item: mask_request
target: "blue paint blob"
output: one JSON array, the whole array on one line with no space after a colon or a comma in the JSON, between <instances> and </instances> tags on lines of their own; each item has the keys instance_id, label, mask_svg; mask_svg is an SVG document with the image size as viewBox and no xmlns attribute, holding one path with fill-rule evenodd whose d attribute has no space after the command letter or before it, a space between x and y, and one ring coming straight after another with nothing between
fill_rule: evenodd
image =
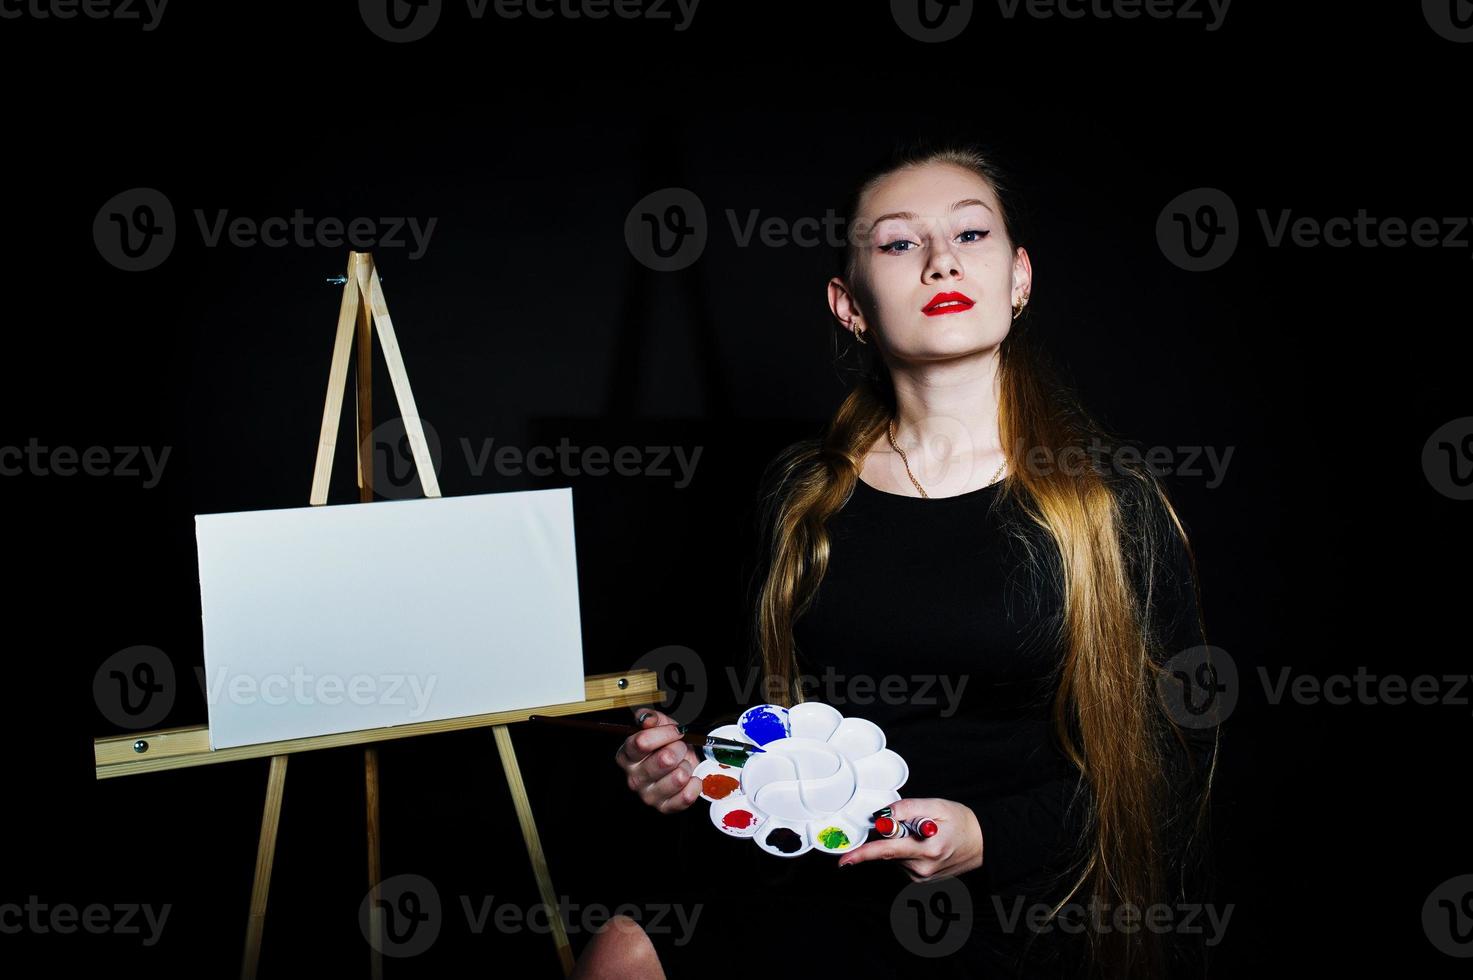
<instances>
[{"instance_id":1,"label":"blue paint blob","mask_svg":"<svg viewBox=\"0 0 1473 980\"><path fill-rule=\"evenodd\" d=\"M767 705L762 705L749 709L744 714L740 722L741 729L752 741L759 745L764 745L772 741L788 737L787 712L785 708Z\"/></svg>"}]
</instances>

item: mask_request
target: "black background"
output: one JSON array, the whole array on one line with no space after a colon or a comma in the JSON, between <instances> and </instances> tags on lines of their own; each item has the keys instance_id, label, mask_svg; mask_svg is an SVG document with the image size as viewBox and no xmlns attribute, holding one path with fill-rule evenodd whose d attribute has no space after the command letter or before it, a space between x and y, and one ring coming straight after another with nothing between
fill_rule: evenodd
<instances>
[{"instance_id":1,"label":"black background","mask_svg":"<svg viewBox=\"0 0 1473 980\"><path fill-rule=\"evenodd\" d=\"M426 39L393 45L369 32L353 3L170 6L155 31L124 20L3 19L7 164L3 445L170 447L163 478L23 474L1 478L8 563L10 751L0 902L172 904L158 944L123 935L0 934L0 962L160 976L233 975L238 968L267 764L265 760L97 781L91 739L119 732L93 700L93 674L114 651L144 643L164 650L185 682L202 661L193 514L306 505L340 290L322 281L344 269L348 247L205 247L193 215L437 218L427 250L374 249L420 411L443 441L443 494L573 486L587 671L622 670L653 648L681 643L705 657L719 702L723 667L741 658L753 500L760 467L785 443L817 432L844 394L823 287L834 266L829 248L738 246L725 211L791 220L841 209L854 180L895 141L916 135L983 138L1016 173L1034 275L1032 323L1100 417L1146 446L1233 448L1225 481L1178 474L1169 481L1197 547L1210 640L1231 653L1244 680L1218 771L1220 902L1235 906L1219 957L1221 975L1348 967L1450 976L1461 964L1429 943L1420 916L1429 892L1473 866L1462 798L1469 705L1271 704L1260 676L1466 672L1467 505L1435 491L1422 472L1423 443L1443 423L1467 414L1469 233L1454 247L1269 247L1258 215L1458 218L1470 214L1462 113L1472 47L1439 37L1415 5L1356 8L1240 2L1222 20L1009 18L982 4L959 39L923 44L900 31L886 4L753 5L705 0L686 31L658 20L474 19L452 4ZM384 871L428 876L451 908L432 951L385 967L399 977L506 968L557 975L546 936L468 931L451 895L533 904L537 896L488 731L383 743ZM632 800L599 737L519 728L515 734L558 891L579 904L679 901L679 818L660 818ZM364 893L361 749L292 757L261 971L368 970L356 912ZM695 478L474 474L459 442L552 446L565 435L574 445L701 446ZM712 234L699 260L679 273L651 273L631 257L622 229L636 200L664 186L688 187L704 201ZM1164 258L1154 228L1168 200L1198 186L1222 188L1237 205L1242 235L1232 259L1213 271L1187 273ZM157 187L174 204L180 237L166 261L148 272L121 272L99 254L92 221L109 197L133 187ZM204 723L204 696L186 681L163 727ZM353 502L351 435L343 431L330 503ZM374 381L380 420L396 413L381 360Z\"/></svg>"}]
</instances>

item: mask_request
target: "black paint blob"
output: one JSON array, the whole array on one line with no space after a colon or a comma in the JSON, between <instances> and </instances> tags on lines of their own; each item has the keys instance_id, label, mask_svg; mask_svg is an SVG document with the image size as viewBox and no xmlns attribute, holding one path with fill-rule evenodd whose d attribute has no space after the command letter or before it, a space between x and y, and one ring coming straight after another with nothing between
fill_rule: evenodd
<instances>
[{"instance_id":1,"label":"black paint blob","mask_svg":"<svg viewBox=\"0 0 1473 980\"><path fill-rule=\"evenodd\" d=\"M803 844L802 838L794 831L785 827L779 827L772 830L766 838L766 844L776 850L786 854L794 853L800 850Z\"/></svg>"}]
</instances>

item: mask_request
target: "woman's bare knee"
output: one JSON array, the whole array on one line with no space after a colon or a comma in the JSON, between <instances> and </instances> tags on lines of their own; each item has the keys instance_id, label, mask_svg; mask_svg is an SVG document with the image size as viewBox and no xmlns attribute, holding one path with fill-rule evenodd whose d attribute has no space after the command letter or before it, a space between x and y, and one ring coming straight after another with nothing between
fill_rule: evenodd
<instances>
[{"instance_id":1,"label":"woman's bare knee","mask_svg":"<svg viewBox=\"0 0 1473 980\"><path fill-rule=\"evenodd\" d=\"M575 980L596 980L600 978L628 978L632 980L666 980L653 943L637 921L627 916L615 915L590 942L577 963L572 976Z\"/></svg>"}]
</instances>

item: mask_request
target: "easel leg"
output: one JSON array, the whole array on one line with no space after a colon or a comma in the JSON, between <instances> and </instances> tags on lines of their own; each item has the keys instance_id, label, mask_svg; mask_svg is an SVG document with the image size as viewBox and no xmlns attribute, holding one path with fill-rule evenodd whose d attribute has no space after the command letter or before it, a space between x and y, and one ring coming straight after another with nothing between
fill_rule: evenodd
<instances>
[{"instance_id":1,"label":"easel leg","mask_svg":"<svg viewBox=\"0 0 1473 980\"><path fill-rule=\"evenodd\" d=\"M379 796L379 773L377 752L375 748L369 748L364 751L367 822L368 879L370 888L368 922L370 937L371 977L375 980L382 980L383 968L382 950L383 946L383 911L379 903L379 892L382 875L380 851Z\"/></svg>"},{"instance_id":2,"label":"easel leg","mask_svg":"<svg viewBox=\"0 0 1473 980\"><path fill-rule=\"evenodd\" d=\"M364 765L369 896L368 926L372 980L383 980L383 911L379 903L382 870L380 856L379 787L379 768L376 748L368 747L364 753ZM371 435L373 424L372 397L372 356L371 315L366 303L360 303L357 323L355 356L357 453L356 464L360 503L372 503L374 499Z\"/></svg>"},{"instance_id":3,"label":"easel leg","mask_svg":"<svg viewBox=\"0 0 1473 980\"><path fill-rule=\"evenodd\" d=\"M570 975L574 965L572 950L551 881L550 875L509 731L507 725L496 725L492 729L542 901L547 908L553 935L564 976Z\"/></svg>"},{"instance_id":4,"label":"easel leg","mask_svg":"<svg viewBox=\"0 0 1473 980\"><path fill-rule=\"evenodd\" d=\"M278 755L271 758L261 827L241 974L243 980L254 980L256 975L270 883L288 759L288 755Z\"/></svg>"}]
</instances>

